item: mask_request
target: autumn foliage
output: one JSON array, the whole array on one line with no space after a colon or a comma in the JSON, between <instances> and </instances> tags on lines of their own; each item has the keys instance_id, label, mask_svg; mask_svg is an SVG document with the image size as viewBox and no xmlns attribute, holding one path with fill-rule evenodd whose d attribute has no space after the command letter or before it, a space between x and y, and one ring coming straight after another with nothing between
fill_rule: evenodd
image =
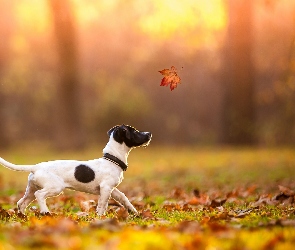
<instances>
[{"instance_id":1,"label":"autumn foliage","mask_svg":"<svg viewBox=\"0 0 295 250\"><path fill-rule=\"evenodd\" d=\"M108 249L112 250L123 249L182 249L186 250L203 249L293 249L295 240L295 184L293 180L295 156L294 150L227 150L219 151L203 150L199 148L174 149L152 148L139 150L130 163L130 169L126 172L124 181L120 187L138 211L138 215L131 214L115 201L111 199L105 216L98 217L95 212L98 196L68 190L62 195L48 199L48 204L52 212L51 216L42 216L36 203L32 204L25 215L18 213L16 207L17 200L23 195L24 189L12 189L14 185L6 181L8 177L2 177L4 181L0 183L0 249ZM15 172L0 168L0 178L4 171L15 179ZM22 182L25 188L26 178L18 178L18 183ZM81 158L85 151L76 157Z\"/></svg>"},{"instance_id":2,"label":"autumn foliage","mask_svg":"<svg viewBox=\"0 0 295 250\"><path fill-rule=\"evenodd\" d=\"M164 69L159 71L164 77L162 78L160 86L169 86L170 84L170 89L171 91L175 89L177 86L177 85L181 83L181 78L178 76L176 67L172 66L171 65L171 69Z\"/></svg>"}]
</instances>

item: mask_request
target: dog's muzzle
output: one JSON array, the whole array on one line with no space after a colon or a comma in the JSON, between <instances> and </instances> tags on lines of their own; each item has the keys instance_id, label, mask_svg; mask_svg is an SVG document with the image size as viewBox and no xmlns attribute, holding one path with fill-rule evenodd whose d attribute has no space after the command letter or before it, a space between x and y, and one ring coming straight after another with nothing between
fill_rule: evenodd
<instances>
[{"instance_id":1,"label":"dog's muzzle","mask_svg":"<svg viewBox=\"0 0 295 250\"><path fill-rule=\"evenodd\" d=\"M152 133L148 132L143 132L148 138L147 142L142 145L143 147L147 147L150 143L152 138Z\"/></svg>"}]
</instances>

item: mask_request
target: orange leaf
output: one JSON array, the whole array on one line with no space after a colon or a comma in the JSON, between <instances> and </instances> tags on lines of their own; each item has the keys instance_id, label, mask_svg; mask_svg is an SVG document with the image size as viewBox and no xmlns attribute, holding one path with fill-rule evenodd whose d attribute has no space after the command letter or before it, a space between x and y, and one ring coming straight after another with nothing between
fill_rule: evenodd
<instances>
[{"instance_id":1,"label":"orange leaf","mask_svg":"<svg viewBox=\"0 0 295 250\"><path fill-rule=\"evenodd\" d=\"M141 212L141 214L142 218L145 219L155 219L154 214L153 216L152 212L148 209Z\"/></svg>"},{"instance_id":2,"label":"orange leaf","mask_svg":"<svg viewBox=\"0 0 295 250\"><path fill-rule=\"evenodd\" d=\"M164 77L161 81L160 87L161 86L169 86L170 84L170 89L171 91L175 89L177 86L177 85L181 83L181 78L177 75L177 71L176 67L172 66L171 69L164 69L159 71Z\"/></svg>"},{"instance_id":3,"label":"orange leaf","mask_svg":"<svg viewBox=\"0 0 295 250\"><path fill-rule=\"evenodd\" d=\"M96 206L96 202L93 200L90 200L86 201L81 201L79 205L80 205L81 211L84 212L95 211Z\"/></svg>"},{"instance_id":4,"label":"orange leaf","mask_svg":"<svg viewBox=\"0 0 295 250\"><path fill-rule=\"evenodd\" d=\"M117 219L122 220L126 220L128 218L129 214L127 210L123 207L121 207L116 210L116 215Z\"/></svg>"}]
</instances>

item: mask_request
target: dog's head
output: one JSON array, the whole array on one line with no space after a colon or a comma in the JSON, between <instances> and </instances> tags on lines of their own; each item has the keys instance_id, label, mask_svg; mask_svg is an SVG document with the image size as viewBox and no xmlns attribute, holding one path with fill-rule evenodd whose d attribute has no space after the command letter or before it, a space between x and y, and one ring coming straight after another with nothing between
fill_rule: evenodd
<instances>
[{"instance_id":1,"label":"dog's head","mask_svg":"<svg viewBox=\"0 0 295 250\"><path fill-rule=\"evenodd\" d=\"M115 126L108 131L108 135L110 138L112 134L114 140L120 144L125 143L126 146L130 148L134 147L143 146L147 146L152 138L152 134L149 132L143 132L139 131L133 127L126 125L122 124L124 125L119 125Z\"/></svg>"}]
</instances>

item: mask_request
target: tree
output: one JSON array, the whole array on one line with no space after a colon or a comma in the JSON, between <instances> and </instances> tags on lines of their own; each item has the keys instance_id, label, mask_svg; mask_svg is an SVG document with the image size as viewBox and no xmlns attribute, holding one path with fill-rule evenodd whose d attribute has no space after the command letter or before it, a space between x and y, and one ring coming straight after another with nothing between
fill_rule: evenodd
<instances>
[{"instance_id":1,"label":"tree","mask_svg":"<svg viewBox=\"0 0 295 250\"><path fill-rule=\"evenodd\" d=\"M56 136L57 146L63 148L77 148L83 146L84 142L82 134L81 116L80 111L79 92L78 57L77 40L75 26L75 20L69 0L49 0L52 13L55 31L56 42L58 58L59 60L58 65L59 81L57 86L56 101L56 133L55 131Z\"/></svg>"},{"instance_id":2,"label":"tree","mask_svg":"<svg viewBox=\"0 0 295 250\"><path fill-rule=\"evenodd\" d=\"M224 63L225 67L222 78L225 91L222 120L222 129L221 138L223 143L230 144L252 144L255 142L254 135L254 124L255 120L254 109L254 72L252 58L252 43L253 39L252 30L252 14L253 4L252 0L228 0L229 12L229 20L224 57Z\"/></svg>"},{"instance_id":3,"label":"tree","mask_svg":"<svg viewBox=\"0 0 295 250\"><path fill-rule=\"evenodd\" d=\"M10 21L11 21L9 17L11 13L10 12L11 8L10 4L12 3L9 1L0 1L0 35L1 39L0 46L0 148L4 148L5 147L9 144L9 140L7 136L6 127L6 122L5 124L6 119L5 114L5 95L1 89L2 87L1 80L2 72L4 69L8 61L9 57L8 53L9 49L10 28Z\"/></svg>"}]
</instances>

